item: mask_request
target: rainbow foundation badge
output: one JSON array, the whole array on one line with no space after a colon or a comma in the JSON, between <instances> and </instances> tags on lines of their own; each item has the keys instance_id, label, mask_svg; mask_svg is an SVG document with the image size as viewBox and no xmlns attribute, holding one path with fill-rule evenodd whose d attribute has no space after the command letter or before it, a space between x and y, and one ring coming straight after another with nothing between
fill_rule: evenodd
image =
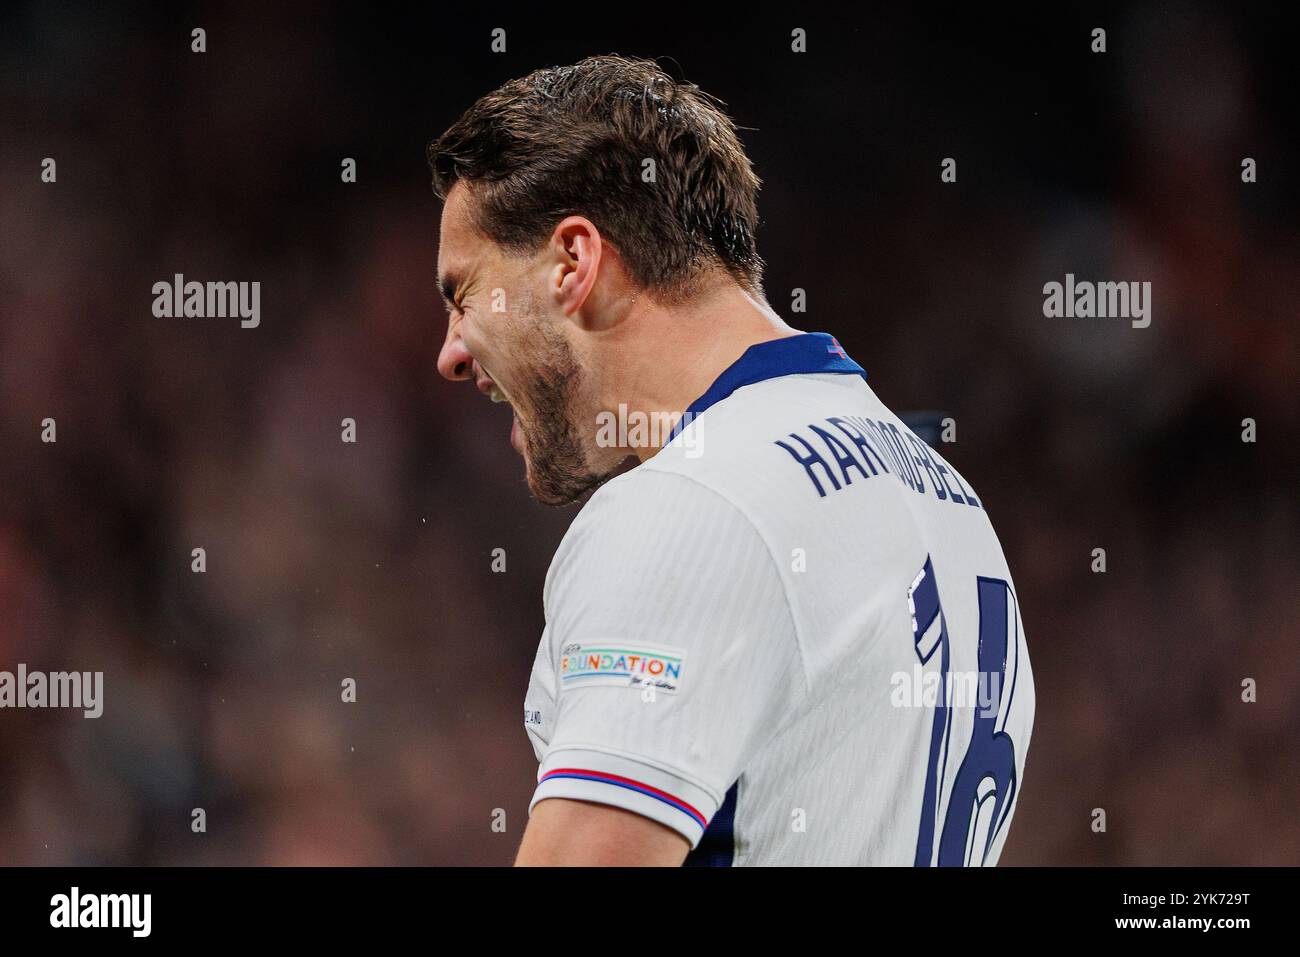
<instances>
[{"instance_id":1,"label":"rainbow foundation badge","mask_svg":"<svg viewBox=\"0 0 1300 957\"><path fill-rule=\"evenodd\" d=\"M559 673L563 688L605 685L643 689L648 687L660 692L677 693L682 679L684 651L677 649L631 645L624 643L583 643L569 642L561 649Z\"/></svg>"}]
</instances>

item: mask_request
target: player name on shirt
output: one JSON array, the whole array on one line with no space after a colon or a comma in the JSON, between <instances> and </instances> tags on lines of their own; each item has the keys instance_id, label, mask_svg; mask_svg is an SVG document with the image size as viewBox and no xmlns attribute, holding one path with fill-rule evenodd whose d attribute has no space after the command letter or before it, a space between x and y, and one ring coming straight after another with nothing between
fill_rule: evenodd
<instances>
[{"instance_id":1,"label":"player name on shirt","mask_svg":"<svg viewBox=\"0 0 1300 957\"><path fill-rule=\"evenodd\" d=\"M843 415L824 419L830 430L811 422L807 427L808 437L792 431L787 437L800 446L799 450L783 440L775 440L804 469L809 480L821 498L827 495L823 477L835 492L852 484L852 469L866 480L883 472L892 475L919 495L931 491L939 500L982 508L981 503L942 458L914 435L902 431L893 423L869 419L861 416ZM844 436L844 441L837 437L836 430ZM927 487L924 472L931 479ZM825 448L825 456L816 447Z\"/></svg>"}]
</instances>

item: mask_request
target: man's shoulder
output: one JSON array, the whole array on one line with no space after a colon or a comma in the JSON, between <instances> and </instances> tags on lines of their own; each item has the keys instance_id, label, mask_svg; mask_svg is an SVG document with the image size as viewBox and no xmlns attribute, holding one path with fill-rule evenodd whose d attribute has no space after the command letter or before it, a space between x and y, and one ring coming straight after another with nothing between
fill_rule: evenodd
<instances>
[{"instance_id":1,"label":"man's shoulder","mask_svg":"<svg viewBox=\"0 0 1300 957\"><path fill-rule=\"evenodd\" d=\"M749 517L730 500L723 491L688 473L651 467L649 462L612 479L596 491L572 522L554 556L546 577L545 594L548 603L557 593L598 578L611 587L637 581L644 587L649 580L705 572L697 566L703 542L727 542L737 562L749 560L746 556L763 549L761 537Z\"/></svg>"},{"instance_id":2,"label":"man's shoulder","mask_svg":"<svg viewBox=\"0 0 1300 957\"><path fill-rule=\"evenodd\" d=\"M697 522L703 513L737 513L737 509L725 492L698 470L671 468L657 456L608 481L597 490L583 507L570 527L566 540L600 529L612 535L618 530L625 531L683 523Z\"/></svg>"}]
</instances>

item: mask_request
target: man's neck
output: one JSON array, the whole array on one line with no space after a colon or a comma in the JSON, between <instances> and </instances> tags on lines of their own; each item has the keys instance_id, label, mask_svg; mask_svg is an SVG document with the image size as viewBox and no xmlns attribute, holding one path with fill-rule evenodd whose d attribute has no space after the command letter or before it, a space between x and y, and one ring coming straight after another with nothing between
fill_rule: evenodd
<instances>
[{"instance_id":1,"label":"man's neck","mask_svg":"<svg viewBox=\"0 0 1300 957\"><path fill-rule=\"evenodd\" d=\"M779 317L765 301L727 279L681 305L663 306L646 297L632 308L608 344L615 374L608 402L614 410L622 403L628 411L650 416L650 421L661 421L665 415L680 415L754 344L799 334ZM668 435L660 430L653 444L629 450L644 462L658 452Z\"/></svg>"}]
</instances>

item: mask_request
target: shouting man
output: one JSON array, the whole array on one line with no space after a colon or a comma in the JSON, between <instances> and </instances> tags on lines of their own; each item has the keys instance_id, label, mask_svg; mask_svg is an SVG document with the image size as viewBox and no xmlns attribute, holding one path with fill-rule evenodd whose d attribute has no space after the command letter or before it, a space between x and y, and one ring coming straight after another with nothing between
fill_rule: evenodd
<instances>
[{"instance_id":1,"label":"shouting man","mask_svg":"<svg viewBox=\"0 0 1300 957\"><path fill-rule=\"evenodd\" d=\"M766 302L756 242L758 178L721 103L645 61L607 56L535 72L482 97L429 148L435 188L443 203L438 271L450 318L438 371L513 407L512 444L522 457L531 493L547 505L569 504L594 489L553 559L544 590L545 627L523 708L539 767L519 864L994 864L1000 855L1019 793L1035 706L1033 679L1010 572L982 501L968 482L884 405L834 336L791 329ZM639 464L612 479L631 455Z\"/></svg>"}]
</instances>

